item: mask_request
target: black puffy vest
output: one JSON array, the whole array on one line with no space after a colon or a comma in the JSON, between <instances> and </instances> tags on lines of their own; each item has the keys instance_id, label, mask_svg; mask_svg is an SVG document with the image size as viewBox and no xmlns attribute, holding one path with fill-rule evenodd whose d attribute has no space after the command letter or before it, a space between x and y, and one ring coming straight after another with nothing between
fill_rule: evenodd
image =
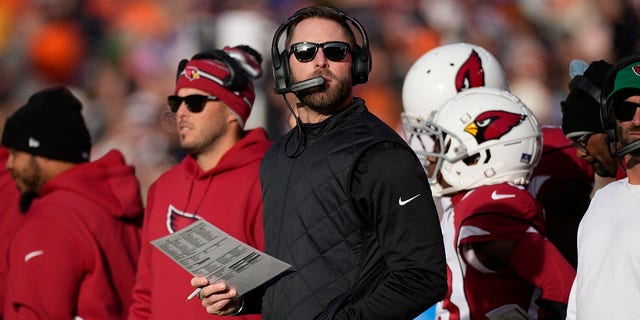
<instances>
[{"instance_id":1,"label":"black puffy vest","mask_svg":"<svg viewBox=\"0 0 640 320\"><path fill-rule=\"evenodd\" d=\"M275 279L266 289L262 307L264 319L282 320L289 319L331 319L337 308L347 300L357 279L362 256L362 238L360 221L350 202L350 181L354 163L365 150L376 143L392 140L404 143L394 131L369 112L361 99L356 99L349 107L320 123L304 125L308 135L308 144L299 156L291 158L286 155L285 150L291 155L298 141L295 129L280 138L264 156L261 166L261 179L264 203L264 215L265 249L267 253L292 265L292 271Z\"/></svg>"}]
</instances>

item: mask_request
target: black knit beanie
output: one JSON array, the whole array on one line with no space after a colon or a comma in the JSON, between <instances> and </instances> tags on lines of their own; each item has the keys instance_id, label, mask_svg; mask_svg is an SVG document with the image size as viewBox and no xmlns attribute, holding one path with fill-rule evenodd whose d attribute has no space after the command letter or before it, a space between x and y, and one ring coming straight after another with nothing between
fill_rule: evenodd
<instances>
[{"instance_id":1,"label":"black knit beanie","mask_svg":"<svg viewBox=\"0 0 640 320\"><path fill-rule=\"evenodd\" d=\"M25 105L20 108L7 119L2 136L2 144L7 147L52 159L78 163L89 161L91 146L91 140L81 113L82 104L64 85L43 90L33 94Z\"/></svg>"},{"instance_id":2,"label":"black knit beanie","mask_svg":"<svg viewBox=\"0 0 640 320\"><path fill-rule=\"evenodd\" d=\"M605 77L613 65L603 60L599 60L591 63L585 71L583 75L576 75L572 80L569 86L570 92L565 100L561 102L562 116L562 130L565 135L582 132L604 133L605 132L600 119L600 97L602 85Z\"/></svg>"}]
</instances>

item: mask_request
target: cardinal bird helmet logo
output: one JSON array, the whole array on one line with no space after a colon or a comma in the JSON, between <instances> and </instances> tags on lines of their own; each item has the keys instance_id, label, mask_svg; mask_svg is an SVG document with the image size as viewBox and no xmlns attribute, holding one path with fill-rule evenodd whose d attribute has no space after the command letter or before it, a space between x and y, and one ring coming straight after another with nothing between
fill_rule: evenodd
<instances>
[{"instance_id":1,"label":"cardinal bird helmet logo","mask_svg":"<svg viewBox=\"0 0 640 320\"><path fill-rule=\"evenodd\" d=\"M464 190L469 190L484 184L507 182L518 184L526 184L534 167L540 159L542 146L541 129L534 114L515 96L507 91L493 88L479 87L464 90L441 106L432 121L428 123L435 145L432 151L424 152L431 163L426 169L433 194L437 196L448 195Z\"/></svg>"},{"instance_id":2,"label":"cardinal bird helmet logo","mask_svg":"<svg viewBox=\"0 0 640 320\"><path fill-rule=\"evenodd\" d=\"M482 61L479 55L475 50L471 50L470 54L466 61L461 65L456 74L455 81L455 87L458 93L464 89L476 87L481 87L485 85L484 71Z\"/></svg>"},{"instance_id":3,"label":"cardinal bird helmet logo","mask_svg":"<svg viewBox=\"0 0 640 320\"><path fill-rule=\"evenodd\" d=\"M470 123L464 128L464 131L474 136L478 144L480 144L489 140L499 139L525 120L527 115L498 110L490 110L480 114Z\"/></svg>"}]
</instances>

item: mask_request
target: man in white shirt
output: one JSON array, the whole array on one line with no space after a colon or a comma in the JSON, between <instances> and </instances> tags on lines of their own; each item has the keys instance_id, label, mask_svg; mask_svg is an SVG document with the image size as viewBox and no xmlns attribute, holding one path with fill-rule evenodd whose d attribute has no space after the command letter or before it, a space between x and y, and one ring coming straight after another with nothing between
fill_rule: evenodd
<instances>
[{"instance_id":1,"label":"man in white shirt","mask_svg":"<svg viewBox=\"0 0 640 320\"><path fill-rule=\"evenodd\" d=\"M613 156L623 157L627 178L612 182L596 192L578 230L578 264L577 273L570 295L567 319L640 319L640 231L640 215L638 211L640 205L640 108L640 53L627 57L615 66L605 80L603 94L606 99L603 112L603 120Z\"/></svg>"}]
</instances>

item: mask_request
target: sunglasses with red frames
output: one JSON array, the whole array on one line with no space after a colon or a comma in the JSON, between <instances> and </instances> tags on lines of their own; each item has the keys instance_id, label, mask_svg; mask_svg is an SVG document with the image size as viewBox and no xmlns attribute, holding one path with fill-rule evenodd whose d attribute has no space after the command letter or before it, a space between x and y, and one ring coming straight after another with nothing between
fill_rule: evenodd
<instances>
[{"instance_id":1,"label":"sunglasses with red frames","mask_svg":"<svg viewBox=\"0 0 640 320\"><path fill-rule=\"evenodd\" d=\"M615 117L618 121L628 121L632 120L636 112L636 108L640 107L640 104L635 103L626 101L620 101L618 102L614 102L612 106Z\"/></svg>"},{"instance_id":2,"label":"sunglasses with red frames","mask_svg":"<svg viewBox=\"0 0 640 320\"><path fill-rule=\"evenodd\" d=\"M218 97L209 95L199 95L195 94L190 96L181 97L176 95L172 95L167 97L168 105L171 112L176 113L183 101L190 112L194 113L198 113L202 111L207 101L217 101L220 99Z\"/></svg>"},{"instance_id":3,"label":"sunglasses with red frames","mask_svg":"<svg viewBox=\"0 0 640 320\"><path fill-rule=\"evenodd\" d=\"M331 41L329 42L320 43L308 42L300 42L291 45L291 49L289 53L294 55L299 62L308 62L314 59L320 47L323 51L326 58L331 61L338 62L343 60L350 49L350 45L347 43L339 41Z\"/></svg>"}]
</instances>

